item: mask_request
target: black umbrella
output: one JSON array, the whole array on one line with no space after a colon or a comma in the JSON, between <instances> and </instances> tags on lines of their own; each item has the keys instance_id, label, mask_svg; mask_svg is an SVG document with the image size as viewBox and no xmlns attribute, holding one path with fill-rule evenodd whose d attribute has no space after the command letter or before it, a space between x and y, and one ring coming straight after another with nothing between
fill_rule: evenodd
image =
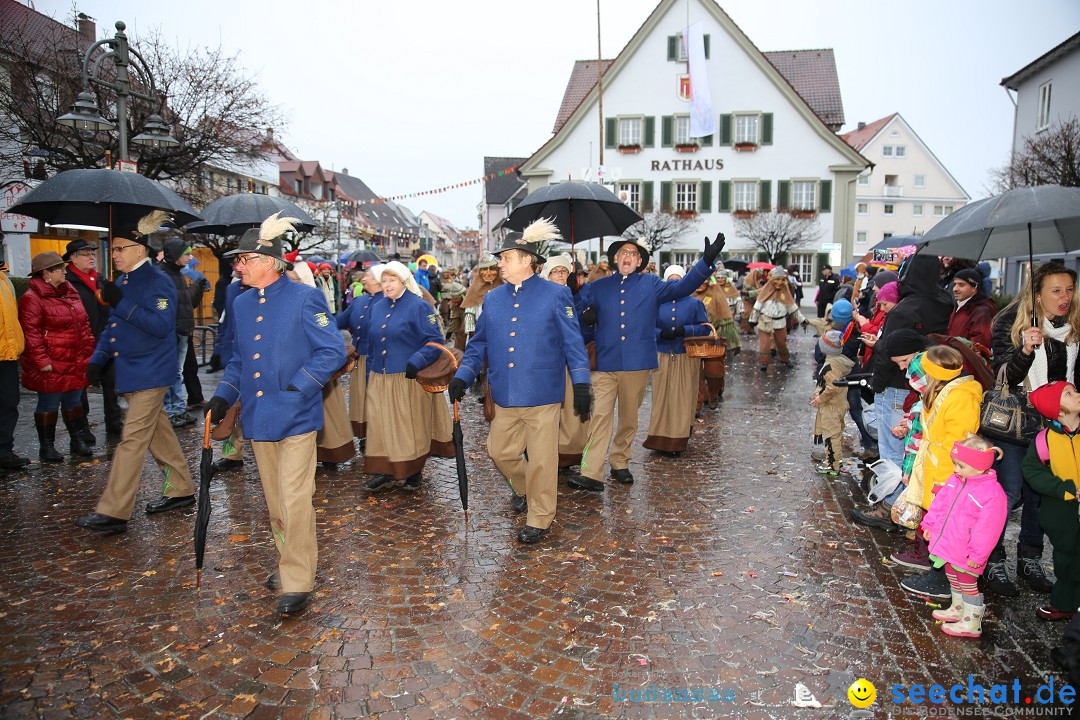
<instances>
[{"instance_id":1,"label":"black umbrella","mask_svg":"<svg viewBox=\"0 0 1080 720\"><path fill-rule=\"evenodd\" d=\"M507 228L520 231L538 218L550 218L559 229L564 238L568 238L572 248L577 238L588 239L610 235L619 235L629 227L642 220L641 216L620 200L607 188L599 184L568 181L543 187L529 194L508 217L504 223Z\"/></svg>"},{"instance_id":2,"label":"black umbrella","mask_svg":"<svg viewBox=\"0 0 1080 720\"><path fill-rule=\"evenodd\" d=\"M1027 255L1032 266L1034 254L1068 253L1080 249L1080 188L1043 185L1016 189L966 205L942 220L922 237L924 244L919 251L940 256L951 256L976 260ZM1033 286L1033 314L1036 305Z\"/></svg>"},{"instance_id":3,"label":"black umbrella","mask_svg":"<svg viewBox=\"0 0 1080 720\"><path fill-rule=\"evenodd\" d=\"M142 216L155 209L171 212L177 225L183 225L201 219L185 200L163 184L135 173L103 169L76 169L61 172L36 187L8 211L29 216L53 225L64 224L87 225L109 228L110 238L115 227L133 227Z\"/></svg>"},{"instance_id":4,"label":"black umbrella","mask_svg":"<svg viewBox=\"0 0 1080 720\"><path fill-rule=\"evenodd\" d=\"M463 443L463 435L460 420L458 401L454 401L454 419L452 435L455 451L459 493L465 516L466 527L468 527L468 482Z\"/></svg>"},{"instance_id":5,"label":"black umbrella","mask_svg":"<svg viewBox=\"0 0 1080 720\"><path fill-rule=\"evenodd\" d=\"M220 198L208 204L202 212L204 222L194 223L185 229L196 233L226 235L239 235L248 229L258 227L265 219L278 212L284 217L298 218L301 222L294 228L301 232L309 232L315 228L317 224L306 212L293 203L283 198L253 193L245 193Z\"/></svg>"},{"instance_id":6,"label":"black umbrella","mask_svg":"<svg viewBox=\"0 0 1080 720\"><path fill-rule=\"evenodd\" d=\"M377 253L369 249L362 249L350 254L347 258L345 262L363 266L374 264L381 264L383 261Z\"/></svg>"},{"instance_id":7,"label":"black umbrella","mask_svg":"<svg viewBox=\"0 0 1080 720\"><path fill-rule=\"evenodd\" d=\"M203 446L200 463L200 484L194 532L195 565L197 573L197 588L201 587L201 575L205 550L207 530L211 511L210 502L210 484L214 473L212 457L213 453L210 443L210 435L211 427L210 414L208 410L204 419L204 431Z\"/></svg>"},{"instance_id":8,"label":"black umbrella","mask_svg":"<svg viewBox=\"0 0 1080 720\"><path fill-rule=\"evenodd\" d=\"M732 259L722 261L724 269L734 271L738 274L742 274L746 271L748 263L747 261Z\"/></svg>"},{"instance_id":9,"label":"black umbrella","mask_svg":"<svg viewBox=\"0 0 1080 720\"><path fill-rule=\"evenodd\" d=\"M874 251L905 247L913 245L917 245L925 241L925 237L916 235L904 235L900 236L892 236L884 239L868 249L869 253ZM967 257L965 256L954 256L957 257Z\"/></svg>"}]
</instances>

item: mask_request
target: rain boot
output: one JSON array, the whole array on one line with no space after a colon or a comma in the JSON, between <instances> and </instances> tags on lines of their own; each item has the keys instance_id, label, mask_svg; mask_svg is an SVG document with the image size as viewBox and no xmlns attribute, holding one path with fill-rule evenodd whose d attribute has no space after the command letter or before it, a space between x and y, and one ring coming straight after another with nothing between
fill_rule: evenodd
<instances>
[{"instance_id":1,"label":"rain boot","mask_svg":"<svg viewBox=\"0 0 1080 720\"><path fill-rule=\"evenodd\" d=\"M985 606L981 603L977 605L972 604L964 597L961 617L957 621L943 624L941 628L944 633L954 637L977 638L981 637L981 623L985 613Z\"/></svg>"},{"instance_id":2,"label":"rain boot","mask_svg":"<svg viewBox=\"0 0 1080 720\"><path fill-rule=\"evenodd\" d=\"M961 592L955 589L951 589L951 605L945 608L934 610L932 614L933 619L950 623L960 620L962 615L962 600L963 596Z\"/></svg>"},{"instance_id":3,"label":"rain boot","mask_svg":"<svg viewBox=\"0 0 1080 720\"><path fill-rule=\"evenodd\" d=\"M87 419L81 406L62 410L62 416L70 438L70 451L72 455L87 457L92 456L94 440L89 431Z\"/></svg>"},{"instance_id":4,"label":"rain boot","mask_svg":"<svg viewBox=\"0 0 1080 720\"><path fill-rule=\"evenodd\" d=\"M45 413L35 412L34 419L40 445L39 458L45 462L61 462L64 458L55 448L55 435L58 412L49 412Z\"/></svg>"}]
</instances>

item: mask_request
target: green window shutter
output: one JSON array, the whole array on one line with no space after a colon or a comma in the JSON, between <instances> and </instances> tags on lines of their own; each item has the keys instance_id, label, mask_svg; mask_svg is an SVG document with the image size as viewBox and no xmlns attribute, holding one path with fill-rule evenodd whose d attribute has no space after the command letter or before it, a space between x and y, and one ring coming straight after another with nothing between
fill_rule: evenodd
<instances>
[{"instance_id":1,"label":"green window shutter","mask_svg":"<svg viewBox=\"0 0 1080 720\"><path fill-rule=\"evenodd\" d=\"M721 122L720 137L720 146L730 146L732 143L732 114L722 114L720 117Z\"/></svg>"},{"instance_id":2,"label":"green window shutter","mask_svg":"<svg viewBox=\"0 0 1080 720\"><path fill-rule=\"evenodd\" d=\"M778 182L778 186L776 208L781 211L786 211L790 209L790 181L782 180Z\"/></svg>"},{"instance_id":3,"label":"green window shutter","mask_svg":"<svg viewBox=\"0 0 1080 720\"><path fill-rule=\"evenodd\" d=\"M667 60L672 61L677 60L677 47L678 37L674 35L667 37Z\"/></svg>"},{"instance_id":4,"label":"green window shutter","mask_svg":"<svg viewBox=\"0 0 1080 720\"><path fill-rule=\"evenodd\" d=\"M646 181L642 183L641 192L641 209L643 213L652 212L653 210L653 203L654 181Z\"/></svg>"},{"instance_id":5,"label":"green window shutter","mask_svg":"<svg viewBox=\"0 0 1080 720\"><path fill-rule=\"evenodd\" d=\"M614 148L617 144L617 118L611 117L606 118L605 127L605 148Z\"/></svg>"},{"instance_id":6,"label":"green window shutter","mask_svg":"<svg viewBox=\"0 0 1080 720\"><path fill-rule=\"evenodd\" d=\"M644 139L644 147L651 148L655 146L655 116L646 116L644 119L644 127L643 131Z\"/></svg>"},{"instance_id":7,"label":"green window shutter","mask_svg":"<svg viewBox=\"0 0 1080 720\"><path fill-rule=\"evenodd\" d=\"M710 35L705 33L704 38L704 50L705 58L708 59L710 58Z\"/></svg>"},{"instance_id":8,"label":"green window shutter","mask_svg":"<svg viewBox=\"0 0 1080 720\"><path fill-rule=\"evenodd\" d=\"M673 191L673 181L661 181L661 209L668 212L672 211L673 205L672 201Z\"/></svg>"},{"instance_id":9,"label":"green window shutter","mask_svg":"<svg viewBox=\"0 0 1080 720\"><path fill-rule=\"evenodd\" d=\"M832 196L832 180L821 180L819 183L819 213L831 212Z\"/></svg>"},{"instance_id":10,"label":"green window shutter","mask_svg":"<svg viewBox=\"0 0 1080 720\"><path fill-rule=\"evenodd\" d=\"M707 213L712 211L712 187L713 183L710 181L704 181L699 183L699 194L698 211L701 213Z\"/></svg>"},{"instance_id":11,"label":"green window shutter","mask_svg":"<svg viewBox=\"0 0 1080 720\"><path fill-rule=\"evenodd\" d=\"M771 181L767 180L759 181L759 202L758 204L759 210L766 211L771 210Z\"/></svg>"},{"instance_id":12,"label":"green window shutter","mask_svg":"<svg viewBox=\"0 0 1080 720\"><path fill-rule=\"evenodd\" d=\"M719 187L719 212L731 212L731 181L721 181L718 183Z\"/></svg>"},{"instance_id":13,"label":"green window shutter","mask_svg":"<svg viewBox=\"0 0 1080 720\"><path fill-rule=\"evenodd\" d=\"M773 113L762 113L762 130L761 145L771 145L773 141Z\"/></svg>"},{"instance_id":14,"label":"green window shutter","mask_svg":"<svg viewBox=\"0 0 1080 720\"><path fill-rule=\"evenodd\" d=\"M712 134L705 136L698 139L700 146L705 147L711 147L714 141L714 137Z\"/></svg>"},{"instance_id":15,"label":"green window shutter","mask_svg":"<svg viewBox=\"0 0 1080 720\"><path fill-rule=\"evenodd\" d=\"M673 147L674 123L674 116L662 116L662 147Z\"/></svg>"}]
</instances>

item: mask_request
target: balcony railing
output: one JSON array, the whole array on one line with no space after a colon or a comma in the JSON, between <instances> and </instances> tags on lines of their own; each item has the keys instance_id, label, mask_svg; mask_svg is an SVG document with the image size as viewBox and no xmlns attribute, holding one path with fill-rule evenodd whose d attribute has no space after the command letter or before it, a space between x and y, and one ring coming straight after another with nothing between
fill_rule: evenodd
<instances>
[{"instance_id":1,"label":"balcony railing","mask_svg":"<svg viewBox=\"0 0 1080 720\"><path fill-rule=\"evenodd\" d=\"M903 186L885 185L883 188L883 195L886 197L903 197Z\"/></svg>"}]
</instances>

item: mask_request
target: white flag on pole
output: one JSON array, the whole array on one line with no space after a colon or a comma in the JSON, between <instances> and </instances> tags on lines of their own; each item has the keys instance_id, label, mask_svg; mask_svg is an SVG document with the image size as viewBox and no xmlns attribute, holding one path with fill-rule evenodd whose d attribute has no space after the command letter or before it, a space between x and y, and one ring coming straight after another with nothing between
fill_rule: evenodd
<instances>
[{"instance_id":1,"label":"white flag on pole","mask_svg":"<svg viewBox=\"0 0 1080 720\"><path fill-rule=\"evenodd\" d=\"M713 134L716 130L707 71L704 42L703 23L699 21L689 26L683 34L687 52L691 94L690 103L690 118L689 137L703 137Z\"/></svg>"}]
</instances>

